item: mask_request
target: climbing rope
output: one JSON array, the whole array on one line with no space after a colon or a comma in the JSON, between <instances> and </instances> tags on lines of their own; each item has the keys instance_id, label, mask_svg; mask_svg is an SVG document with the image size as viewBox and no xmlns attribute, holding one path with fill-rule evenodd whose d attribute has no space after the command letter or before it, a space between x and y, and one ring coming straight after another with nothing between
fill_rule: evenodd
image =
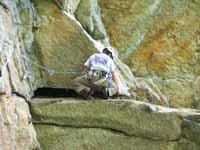
<instances>
[{"instance_id":1,"label":"climbing rope","mask_svg":"<svg viewBox=\"0 0 200 150\"><path fill-rule=\"evenodd\" d=\"M20 53L16 53L19 55L25 60L38 67L39 68L40 68L45 71L51 76L55 74L67 74L65 75L70 74L82 74L80 72L76 71L57 71L53 69L48 68L37 63L30 59L24 55Z\"/></svg>"}]
</instances>

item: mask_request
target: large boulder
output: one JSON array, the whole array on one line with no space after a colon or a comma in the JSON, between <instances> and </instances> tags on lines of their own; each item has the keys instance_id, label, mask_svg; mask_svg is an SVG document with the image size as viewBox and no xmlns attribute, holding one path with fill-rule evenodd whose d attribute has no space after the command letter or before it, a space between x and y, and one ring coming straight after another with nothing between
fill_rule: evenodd
<instances>
[{"instance_id":1,"label":"large boulder","mask_svg":"<svg viewBox=\"0 0 200 150\"><path fill-rule=\"evenodd\" d=\"M126 101L117 100L110 101L100 100L90 102L86 101L79 101L67 99L33 99L31 103L31 112L33 117L33 121L35 125L40 143L43 149L73 149L77 146L80 149L108 149L146 150L150 148L156 150L177 150L198 149L198 143L199 141L192 138L198 135L190 136L195 130L189 126L184 126L184 130L185 136L183 136L183 129L182 127L185 122L183 118L190 115L186 113L186 110L179 110L169 109L128 100ZM199 113L196 113L195 117L199 117Z\"/></svg>"},{"instance_id":2,"label":"large boulder","mask_svg":"<svg viewBox=\"0 0 200 150\"><path fill-rule=\"evenodd\" d=\"M115 101L95 101L90 103L82 101L77 102L73 101L68 101L60 103L47 105L42 105L45 103L45 99L42 99L43 102L33 100L32 105L32 113L35 121L43 123L50 123L59 125L63 126L67 125L70 126L83 127L81 126L89 127L93 127L111 129L116 130L128 135L134 135L148 138L157 139L162 139L173 140L178 139L181 133L180 124L181 126L181 120L179 116L174 113L151 113L147 110L151 111L151 109L144 105L144 107L147 111L143 110L138 110L139 108L135 107L131 101Z\"/></svg>"},{"instance_id":3,"label":"large boulder","mask_svg":"<svg viewBox=\"0 0 200 150\"><path fill-rule=\"evenodd\" d=\"M80 27L76 22L72 20L60 10L58 6L52 1L40 0L35 0L33 1L40 18L40 24L38 28L35 32L35 37L34 48L38 55L38 58L42 66L46 67L47 69L41 68L42 73L44 82L41 83L40 87L46 86L47 87L65 87L72 88L73 84L72 80L80 73L81 67L80 67L89 56L93 53L97 51L94 47L92 43L84 33Z\"/></svg>"},{"instance_id":4,"label":"large boulder","mask_svg":"<svg viewBox=\"0 0 200 150\"><path fill-rule=\"evenodd\" d=\"M156 82L162 79L161 87L163 91L170 99L175 106L193 107L194 100L192 95L193 87L191 86L194 82L195 76L199 74L199 36L200 16L199 18L200 1L196 0L192 1L184 0L180 1L168 0L167 1L161 0L127 0L123 1L117 0L99 0L99 4L101 8L102 17L107 33L110 39L111 44L119 50L121 58L127 63L136 76L149 77L154 77ZM164 87L166 83L168 87L171 87L178 82L178 86L174 88L174 92L170 91L172 90ZM184 89L185 92L179 93L179 88ZM184 84L182 84L180 80L184 80Z\"/></svg>"}]
</instances>

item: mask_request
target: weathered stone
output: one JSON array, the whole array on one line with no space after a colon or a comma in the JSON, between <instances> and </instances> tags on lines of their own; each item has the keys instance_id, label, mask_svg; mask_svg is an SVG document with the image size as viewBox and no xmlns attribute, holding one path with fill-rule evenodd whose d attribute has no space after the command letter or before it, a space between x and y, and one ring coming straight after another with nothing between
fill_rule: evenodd
<instances>
[{"instance_id":1,"label":"weathered stone","mask_svg":"<svg viewBox=\"0 0 200 150\"><path fill-rule=\"evenodd\" d=\"M75 13L76 17L82 25L85 30L95 39L97 40L100 39L104 39L106 35L104 27L101 20L100 13L100 9L98 5L97 0L81 0Z\"/></svg>"},{"instance_id":2,"label":"weathered stone","mask_svg":"<svg viewBox=\"0 0 200 150\"><path fill-rule=\"evenodd\" d=\"M175 148L173 149L176 150L198 150L200 147L194 143L193 143L190 141L185 139L181 139L177 144Z\"/></svg>"},{"instance_id":3,"label":"weathered stone","mask_svg":"<svg viewBox=\"0 0 200 150\"><path fill-rule=\"evenodd\" d=\"M100 128L109 129L117 131L122 132L127 135L133 135L146 138L155 139L176 140L180 138L181 132L181 125L182 121L180 116L173 112L169 113L160 113L148 111L152 109L144 109L136 105L131 101L95 101L91 102L66 100L59 99L63 102L57 102L46 99L33 99L31 106L31 111L33 116L34 122L48 124L53 124L63 126L83 127ZM149 105L145 107L150 107Z\"/></svg>"},{"instance_id":4,"label":"weathered stone","mask_svg":"<svg viewBox=\"0 0 200 150\"><path fill-rule=\"evenodd\" d=\"M104 23L113 46L120 50L126 59L130 66L134 66L135 69L137 69L137 73L142 75L154 72L155 73L161 75L181 75L178 73L188 73L192 71L192 65L196 62L195 51L197 32L199 28L199 21L198 11L200 6L198 1L190 2L186 0L175 2L171 0L167 1L158 0L154 1L138 0L134 1L128 0L124 1L112 0L108 2L105 0L99 0L102 10L102 15ZM146 68L145 71L140 71L140 68ZM191 27L191 22L194 22ZM189 12L191 15L187 16Z\"/></svg>"},{"instance_id":5,"label":"weathered stone","mask_svg":"<svg viewBox=\"0 0 200 150\"><path fill-rule=\"evenodd\" d=\"M164 92L162 93L167 96L169 100L170 106L177 107L184 107L193 108L197 108L197 105L195 104L194 95L194 89L193 82L195 82L191 79L188 79L174 78L162 80L157 78L154 78L154 81L157 86L158 84L159 89Z\"/></svg>"},{"instance_id":6,"label":"weathered stone","mask_svg":"<svg viewBox=\"0 0 200 150\"><path fill-rule=\"evenodd\" d=\"M183 133L184 137L191 141L193 141L199 145L200 145L200 124L196 122L196 124L194 121L186 120L184 122L183 129Z\"/></svg>"},{"instance_id":7,"label":"weathered stone","mask_svg":"<svg viewBox=\"0 0 200 150\"><path fill-rule=\"evenodd\" d=\"M3 150L30 150L38 148L39 146L37 142L36 135L35 131L31 122L31 118L28 105L27 104L22 98L15 97L11 97L1 96L0 99L0 149Z\"/></svg>"},{"instance_id":8,"label":"weathered stone","mask_svg":"<svg viewBox=\"0 0 200 150\"><path fill-rule=\"evenodd\" d=\"M38 53L41 64L51 70L48 71L41 69L43 71L43 75L44 81L48 81L45 83L39 86L56 87L66 87L70 88L74 86L72 80L79 74L81 64L93 53L96 51L96 50L85 34L83 32L79 26L73 21L61 12L58 8L52 1L40 0L33 0L34 3L39 15L40 15L41 20L39 28L35 31L35 48Z\"/></svg>"},{"instance_id":9,"label":"weathered stone","mask_svg":"<svg viewBox=\"0 0 200 150\"><path fill-rule=\"evenodd\" d=\"M80 2L80 0L59 0L57 1L59 4L63 9L71 14L74 14Z\"/></svg>"},{"instance_id":10,"label":"weathered stone","mask_svg":"<svg viewBox=\"0 0 200 150\"><path fill-rule=\"evenodd\" d=\"M129 52L130 51L138 46L143 39L147 31L153 20L153 18L155 14L158 10L161 4L161 0L152 1L140 0L134 0L136 1L128 0L123 1L115 0L108 0L110 1L103 0L99 0L99 2L101 9L103 21L105 25L106 30L109 36L111 44L115 47L122 52L127 52L130 48Z\"/></svg>"},{"instance_id":11,"label":"weathered stone","mask_svg":"<svg viewBox=\"0 0 200 150\"><path fill-rule=\"evenodd\" d=\"M194 82L194 97L195 101L194 102L195 108L200 110L200 76L197 76L197 77Z\"/></svg>"},{"instance_id":12,"label":"weathered stone","mask_svg":"<svg viewBox=\"0 0 200 150\"><path fill-rule=\"evenodd\" d=\"M73 88L72 80L77 76L76 72L80 72L80 65L96 50L92 44L79 26L62 12L59 8L63 8L69 13L74 14L87 32L95 39L103 39L107 35L103 29L103 25L99 16L99 7L96 0L57 0L61 7L57 7L55 0L0 0L0 66L2 70L1 85L6 91L7 96L11 95L11 91L17 92L29 98L37 87L64 87ZM193 87L194 78L200 74L200 53L200 35L199 26L200 18L199 14L200 4L199 0L188 1L158 0L126 0L122 1L116 0L98 0L101 7L103 20L112 45L119 49L121 58L128 64L136 75L144 77L153 78L160 88L169 98L172 106L193 107L199 108L200 104L198 91L195 96L197 86ZM39 139L43 149L108 149L171 150L199 150L199 114L182 115L183 112L172 109L162 110L158 107L127 101L100 101L88 102L71 100L67 101L59 100L49 101L48 99L41 102L32 102L32 110L36 124ZM25 150L38 148L36 137L31 121L27 103L22 98L1 96L0 101L0 149L6 150L14 149ZM39 69L37 64L40 64L48 68ZM32 2L36 7L40 17L38 17ZM34 34L36 35L33 46ZM130 78L130 74L124 78ZM39 26L37 20L41 21Z\"/></svg>"},{"instance_id":13,"label":"weathered stone","mask_svg":"<svg viewBox=\"0 0 200 150\"><path fill-rule=\"evenodd\" d=\"M28 105L24 99L13 96L11 96L11 92L15 92L27 98L27 99L31 97L33 90L33 86L32 81L35 81L35 77L31 78L34 74L31 69L29 61L25 61L24 57L29 58L26 53L31 53L31 49L33 38L32 30L33 28L33 22L34 22L31 2L25 0L15 1L3 0L0 4L0 68L1 74L0 76L1 80L0 84L1 88L5 91L4 96L0 95L0 149L5 150L19 150L23 149L25 150L34 149L38 148L38 144L36 139L36 135L35 131L31 122L31 118Z\"/></svg>"},{"instance_id":14,"label":"weathered stone","mask_svg":"<svg viewBox=\"0 0 200 150\"><path fill-rule=\"evenodd\" d=\"M88 149L123 150L121 149L132 150L146 150L150 149L157 150L199 150L199 132L195 122L187 122L182 118L192 119L192 116L196 116L195 118L200 116L198 110L186 109L171 109L159 106L133 101L101 101L103 100L89 102L85 101L78 101L67 99L34 99L31 103L32 113L38 137L42 149L54 150L61 149L66 150L80 149L84 150Z\"/></svg>"},{"instance_id":15,"label":"weathered stone","mask_svg":"<svg viewBox=\"0 0 200 150\"><path fill-rule=\"evenodd\" d=\"M162 92L168 93L173 106L186 106L190 107L194 100L191 93L191 84L193 81L196 74L199 74L199 34L200 18L199 14L200 4L198 0L191 1L185 0L179 1L167 0L169 1L159 0L127 0L123 1L115 0L99 0L102 12L102 16L104 24L112 45L120 51L120 55L135 74L136 76L151 77L160 77L160 80L169 80L173 79L179 81L179 79L192 81L187 84L182 84L180 88L185 90L180 97L179 88L175 88L172 96L164 85L162 86L166 90ZM168 86L174 86L172 84ZM181 102L182 98L184 102Z\"/></svg>"},{"instance_id":16,"label":"weathered stone","mask_svg":"<svg viewBox=\"0 0 200 150\"><path fill-rule=\"evenodd\" d=\"M26 51L31 52L32 43L34 38L34 36L32 30L35 23L36 12L34 12L34 8L30 1L25 0L21 0L17 2L16 3L16 7L19 14L20 19L16 17L14 21L15 21L15 24L19 25L19 30L21 33L22 42L24 43L24 49L25 47Z\"/></svg>"},{"instance_id":17,"label":"weathered stone","mask_svg":"<svg viewBox=\"0 0 200 150\"><path fill-rule=\"evenodd\" d=\"M12 86L12 91L15 91L25 96L30 97L34 89L34 85L33 84L36 79L36 72L33 72L30 62L24 59L24 57L29 58L26 53L32 54L31 48L33 39L33 35L32 31L34 22L34 18L32 5L30 1L20 0L22 1L12 1L4 0L2 3L6 6L4 7L0 6L0 32L1 36L0 41L1 65L2 71L2 75L5 83L6 79L5 74L8 74L9 81L8 82L9 85ZM31 58L36 58L33 54Z\"/></svg>"},{"instance_id":18,"label":"weathered stone","mask_svg":"<svg viewBox=\"0 0 200 150\"><path fill-rule=\"evenodd\" d=\"M49 125L36 125L36 129L38 134L38 138L41 144L41 148L44 150L75 150L73 149L90 150L125 150L150 150L148 149L157 150L177 150L177 142L172 142L156 140L144 139L137 137L133 137L127 136L117 132L102 129L94 128L78 128L62 127L58 127ZM191 148L191 144L189 144L190 146Z\"/></svg>"}]
</instances>

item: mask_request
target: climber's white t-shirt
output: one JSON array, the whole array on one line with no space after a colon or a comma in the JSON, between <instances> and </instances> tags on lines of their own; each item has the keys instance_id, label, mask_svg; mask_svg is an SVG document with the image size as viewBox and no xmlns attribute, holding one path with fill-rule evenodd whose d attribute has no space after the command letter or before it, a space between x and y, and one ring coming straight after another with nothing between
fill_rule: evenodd
<instances>
[{"instance_id":1,"label":"climber's white t-shirt","mask_svg":"<svg viewBox=\"0 0 200 150\"><path fill-rule=\"evenodd\" d=\"M112 73L115 69L116 68L114 63L112 59L107 55L103 53L99 53L91 55L87 61L86 61L84 65L91 69L96 69L104 71L108 73Z\"/></svg>"}]
</instances>

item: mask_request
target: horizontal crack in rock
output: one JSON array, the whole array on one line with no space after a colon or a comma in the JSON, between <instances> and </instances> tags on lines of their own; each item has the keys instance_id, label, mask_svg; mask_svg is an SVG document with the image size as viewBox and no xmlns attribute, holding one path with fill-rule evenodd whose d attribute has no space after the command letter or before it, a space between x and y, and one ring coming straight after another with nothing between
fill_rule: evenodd
<instances>
[{"instance_id":1,"label":"horizontal crack in rock","mask_svg":"<svg viewBox=\"0 0 200 150\"><path fill-rule=\"evenodd\" d=\"M122 130L117 130L112 128L104 127L91 126L87 126L81 125L82 126L70 125L64 125L53 123L44 122L36 121L32 121L34 125L43 125L54 126L63 128L67 127L77 129L100 129L109 131L113 133L129 137L133 137L146 139L151 140L161 141L172 142L178 142L181 138L180 136L179 138L172 140L165 140L153 138L143 137L144 136L139 136L132 134L131 135L126 133L127 132L120 131Z\"/></svg>"}]
</instances>

